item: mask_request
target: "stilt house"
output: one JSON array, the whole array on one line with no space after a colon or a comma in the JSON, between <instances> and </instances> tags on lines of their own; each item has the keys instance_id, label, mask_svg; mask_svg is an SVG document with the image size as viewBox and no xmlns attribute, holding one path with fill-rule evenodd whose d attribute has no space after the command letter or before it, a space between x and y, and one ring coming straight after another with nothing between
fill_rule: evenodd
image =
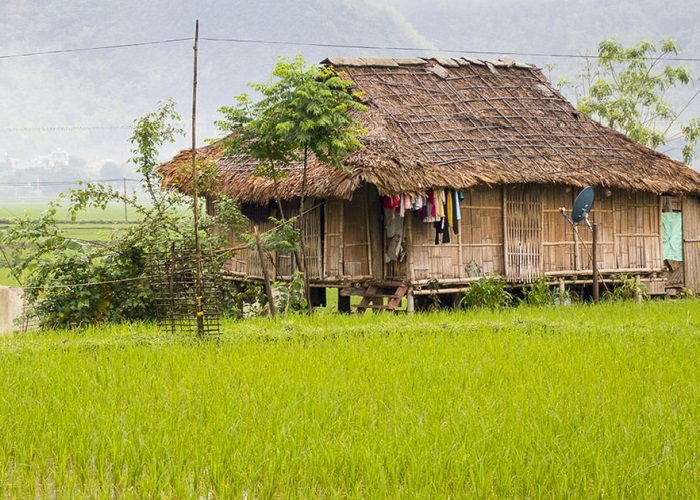
<instances>
[{"instance_id":1,"label":"stilt house","mask_svg":"<svg viewBox=\"0 0 700 500\"><path fill-rule=\"evenodd\" d=\"M390 289L389 295L407 294L409 307L426 294L456 294L484 275L502 275L512 286L522 286L541 276L562 286L592 283L591 231L584 225L574 228L562 217L561 208L571 209L576 195L589 184L597 194L589 220L598 226L597 262L603 282L616 280L621 274L633 275L646 284L649 292L662 294L675 287L700 291L700 176L692 169L595 122L576 110L547 80L539 68L504 57L494 62L461 58L331 58L322 62L355 82L368 109L357 117L368 131L361 139L364 147L345 159L345 171L312 161L309 168L307 194L311 198L304 212L306 262L312 288L339 288L343 297L353 293L368 295L384 305L380 291ZM263 231L272 227L267 217L274 214L275 185L269 179L251 175L256 165L246 158L224 156L221 143L199 148L197 156L218 162L219 190L241 203L245 215ZM269 255L262 263L254 250L242 249L225 266L233 278L261 279L263 265L278 279L291 276L295 266L290 254ZM185 150L160 167L166 185L188 190L191 152ZM302 170L293 164L276 187L290 214L298 213Z\"/></svg>"}]
</instances>

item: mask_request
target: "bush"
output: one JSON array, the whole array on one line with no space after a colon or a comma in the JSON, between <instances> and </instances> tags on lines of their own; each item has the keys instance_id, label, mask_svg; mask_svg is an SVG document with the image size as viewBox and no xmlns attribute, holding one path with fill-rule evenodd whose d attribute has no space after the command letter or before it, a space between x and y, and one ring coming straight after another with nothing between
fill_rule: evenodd
<instances>
[{"instance_id":1,"label":"bush","mask_svg":"<svg viewBox=\"0 0 700 500\"><path fill-rule=\"evenodd\" d=\"M307 309L307 302L304 296L304 280L302 272L296 271L290 282L286 282L278 281L273 284L273 298L277 311L281 314L285 314L294 311L303 311Z\"/></svg>"},{"instance_id":2,"label":"bush","mask_svg":"<svg viewBox=\"0 0 700 500\"><path fill-rule=\"evenodd\" d=\"M551 290L549 282L542 276L537 277L530 283L523 288L523 293L522 302L532 306L541 306L553 304L555 297L553 291Z\"/></svg>"},{"instance_id":3,"label":"bush","mask_svg":"<svg viewBox=\"0 0 700 500\"><path fill-rule=\"evenodd\" d=\"M622 274L617 277L618 281L613 286L612 290L608 290L604 293L603 298L610 301L619 301L634 300L638 298L647 299L648 297L647 289L645 285L637 280L634 276L627 274Z\"/></svg>"},{"instance_id":4,"label":"bush","mask_svg":"<svg viewBox=\"0 0 700 500\"><path fill-rule=\"evenodd\" d=\"M487 276L471 284L465 292L460 304L462 307L500 309L513 306L513 296L505 289L506 281L502 276L491 276Z\"/></svg>"},{"instance_id":5,"label":"bush","mask_svg":"<svg viewBox=\"0 0 700 500\"><path fill-rule=\"evenodd\" d=\"M151 288L153 266L148 257L172 252L176 245L184 262L194 247L194 233L191 215L192 201L173 190L160 190L160 175L157 171L157 149L165 142L172 142L178 131L173 124L180 120L170 100L156 112L147 114L137 122L132 138L134 161L150 199L145 203L102 184L90 183L65 195L69 214L74 222L78 213L90 207L105 209L112 202L128 205L139 217L139 221L123 231L115 232L109 241L85 241L68 236L55 216L61 200L52 203L39 219L27 217L17 219L5 230L0 233L0 243L6 243L13 252L5 256L15 277L25 285L29 317L36 317L42 328L67 328L109 322L155 319L154 295ZM200 220L200 248L220 249L231 224L212 217L203 216ZM220 210L229 216L238 209L230 204L229 211L223 205ZM208 165L200 165L204 180L208 178ZM218 252L217 259L224 259L224 253ZM215 267L218 273L221 267L219 262ZM222 196L220 204L226 201Z\"/></svg>"}]
</instances>

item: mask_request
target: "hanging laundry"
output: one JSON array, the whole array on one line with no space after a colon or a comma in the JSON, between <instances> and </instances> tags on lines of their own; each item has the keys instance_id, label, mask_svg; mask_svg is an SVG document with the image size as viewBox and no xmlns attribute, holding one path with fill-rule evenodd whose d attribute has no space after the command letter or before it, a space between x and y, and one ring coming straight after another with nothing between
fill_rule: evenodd
<instances>
[{"instance_id":1,"label":"hanging laundry","mask_svg":"<svg viewBox=\"0 0 700 500\"><path fill-rule=\"evenodd\" d=\"M385 209L393 210L394 209L398 208L400 199L399 196L384 196L383 199L383 205Z\"/></svg>"},{"instance_id":2,"label":"hanging laundry","mask_svg":"<svg viewBox=\"0 0 700 500\"><path fill-rule=\"evenodd\" d=\"M436 216L440 218L445 217L445 202L446 202L444 189L437 189L436 192Z\"/></svg>"},{"instance_id":3,"label":"hanging laundry","mask_svg":"<svg viewBox=\"0 0 700 500\"><path fill-rule=\"evenodd\" d=\"M445 213L446 211L447 224L449 228L453 228L453 231L455 226L454 213L453 204L454 206L454 196L452 190L447 190L446 195L446 208Z\"/></svg>"},{"instance_id":4,"label":"hanging laundry","mask_svg":"<svg viewBox=\"0 0 700 500\"><path fill-rule=\"evenodd\" d=\"M442 241L442 244L446 244L450 243L449 227L445 218L444 217L439 220L434 222L435 234L435 245L439 245Z\"/></svg>"},{"instance_id":5,"label":"hanging laundry","mask_svg":"<svg viewBox=\"0 0 700 500\"><path fill-rule=\"evenodd\" d=\"M452 226L454 234L459 234L459 229L461 217L460 205L459 204L460 199L458 191L454 190L452 193L453 202L452 206L452 210L453 226Z\"/></svg>"},{"instance_id":6,"label":"hanging laundry","mask_svg":"<svg viewBox=\"0 0 700 500\"><path fill-rule=\"evenodd\" d=\"M405 219L398 216L394 209L385 209L384 214L384 227L386 240L385 263L393 261L402 261L405 255L405 242L406 232Z\"/></svg>"}]
</instances>

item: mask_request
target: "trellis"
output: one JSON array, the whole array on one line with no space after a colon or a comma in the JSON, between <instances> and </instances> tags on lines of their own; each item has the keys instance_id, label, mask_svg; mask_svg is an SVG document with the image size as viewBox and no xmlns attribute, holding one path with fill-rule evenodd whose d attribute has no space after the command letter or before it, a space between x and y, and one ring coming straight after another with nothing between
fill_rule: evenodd
<instances>
[{"instance_id":1,"label":"trellis","mask_svg":"<svg viewBox=\"0 0 700 500\"><path fill-rule=\"evenodd\" d=\"M155 314L162 328L170 334L191 334L201 338L220 335L220 319L222 311L223 291L220 265L212 253L202 252L203 266L200 296L196 292L195 265L196 259L194 249L181 250L172 245L170 251L150 254L151 269L149 273L154 297Z\"/></svg>"}]
</instances>

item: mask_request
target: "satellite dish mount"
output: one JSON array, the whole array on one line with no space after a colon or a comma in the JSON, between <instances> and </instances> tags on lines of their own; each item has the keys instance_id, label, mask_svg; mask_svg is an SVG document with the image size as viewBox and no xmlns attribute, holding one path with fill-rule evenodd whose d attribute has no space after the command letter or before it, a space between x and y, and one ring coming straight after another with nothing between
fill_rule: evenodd
<instances>
[{"instance_id":1,"label":"satellite dish mount","mask_svg":"<svg viewBox=\"0 0 700 500\"><path fill-rule=\"evenodd\" d=\"M567 215L566 208L562 207L559 210L567 221L575 228L576 228L581 221L585 221L586 224L592 232L592 253L593 293L593 301L598 303L599 297L597 254L597 225L590 222L589 218L589 214L593 207L594 201L594 189L590 186L585 186L576 198L573 204L571 216Z\"/></svg>"}]
</instances>

